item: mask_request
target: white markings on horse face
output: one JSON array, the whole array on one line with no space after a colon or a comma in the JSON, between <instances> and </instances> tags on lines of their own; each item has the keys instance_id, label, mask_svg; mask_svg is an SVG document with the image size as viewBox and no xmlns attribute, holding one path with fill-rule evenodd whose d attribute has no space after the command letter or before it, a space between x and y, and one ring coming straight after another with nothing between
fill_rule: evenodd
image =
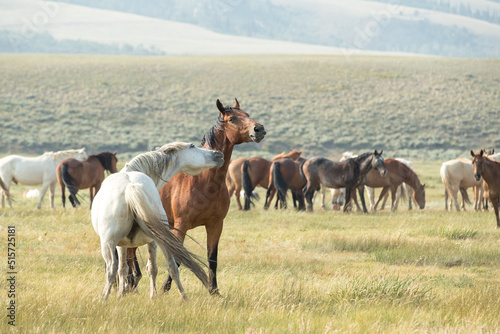
<instances>
[{"instance_id":1,"label":"white markings on horse face","mask_svg":"<svg viewBox=\"0 0 500 334\"><path fill-rule=\"evenodd\" d=\"M385 176L387 173L387 169L386 169L383 157L380 155L373 155L374 161L374 163L373 168L380 172L381 176Z\"/></svg>"}]
</instances>

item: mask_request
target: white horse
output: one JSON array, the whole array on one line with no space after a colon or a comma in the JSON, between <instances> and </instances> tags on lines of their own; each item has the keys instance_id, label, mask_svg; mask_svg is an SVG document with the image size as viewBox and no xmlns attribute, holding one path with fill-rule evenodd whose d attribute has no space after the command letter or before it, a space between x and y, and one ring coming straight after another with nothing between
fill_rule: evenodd
<instances>
[{"instance_id":1,"label":"white horse","mask_svg":"<svg viewBox=\"0 0 500 334\"><path fill-rule=\"evenodd\" d=\"M147 244L149 255L147 269L150 278L151 298L156 294L156 277L157 273L156 256L156 243L159 245L167 261L170 276L174 279L182 296L187 299L180 281L176 261L190 269L208 289L208 280L207 275L201 266L203 262L185 248L182 243L170 230L159 194L159 189L175 174L180 172L195 176L207 168L221 167L224 161L222 152L199 148L192 144L182 143L172 143L135 157L119 172L111 175L105 179L93 202L91 213L93 227L100 237L102 255L106 263L106 282L103 293L103 299L107 298L118 274L119 282L118 293L120 297L127 291L126 276L128 272L128 265L126 259L127 248L134 248Z\"/></svg>"},{"instance_id":2,"label":"white horse","mask_svg":"<svg viewBox=\"0 0 500 334\"><path fill-rule=\"evenodd\" d=\"M62 161L68 158L73 158L81 160L85 159L87 155L84 148L80 149L53 152L47 152L40 156L36 157L26 157L15 155L8 156L0 159L0 177L3 181L7 190L10 189L11 182L27 185L36 185L43 184L38 203L37 208L41 208L43 198L50 186L50 193L51 207L54 208L54 193L57 182L56 167ZM5 207L5 201L6 193L2 190L2 207ZM13 207L8 196L7 196L9 207Z\"/></svg>"},{"instance_id":3,"label":"white horse","mask_svg":"<svg viewBox=\"0 0 500 334\"><path fill-rule=\"evenodd\" d=\"M468 201L467 188L474 187L475 207L473 207L477 210L481 209L481 199L483 195L483 180L476 181L472 169L472 163L470 159L461 158L448 161L443 163L440 170L441 179L445 187L445 209L448 210L448 195L453 202L457 211L460 211L457 198L458 191L460 190L462 195L462 201L461 206L465 211L465 206L464 202Z\"/></svg>"}]
</instances>

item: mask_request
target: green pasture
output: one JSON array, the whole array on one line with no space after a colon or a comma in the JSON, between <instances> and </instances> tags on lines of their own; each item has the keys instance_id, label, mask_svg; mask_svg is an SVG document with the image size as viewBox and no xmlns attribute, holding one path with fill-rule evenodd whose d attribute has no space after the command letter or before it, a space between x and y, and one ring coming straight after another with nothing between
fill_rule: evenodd
<instances>
[{"instance_id":1,"label":"green pasture","mask_svg":"<svg viewBox=\"0 0 500 334\"><path fill-rule=\"evenodd\" d=\"M345 213L318 209L311 213L292 210L262 210L264 191L260 188L261 199L250 212L239 212L233 199L224 227L219 249L218 277L221 297L210 296L193 275L181 267L181 278L190 300L184 303L175 290L150 300L149 295L149 281L146 275L140 283L140 293L118 299L114 289L108 301L100 301L104 280L104 262L101 256L99 239L91 226L88 200L78 209L61 207L60 192L56 190L56 208L52 211L46 198L42 210L36 210L36 200L22 199L22 193L27 187L13 185L12 191L16 201L13 209L0 209L2 239L7 240L7 226L16 226L17 285L16 290L16 328L9 327L5 315L0 325L0 332L37 333L117 333L133 332L156 333L496 333L500 327L500 234L496 228L493 212L475 212L469 205L466 212L444 211L443 189L439 179L440 162L415 161L415 166L422 182L427 184L427 204L425 210L407 211L405 202L397 212L380 211L366 215L358 212ZM206 237L203 227L189 232L196 241L186 238L186 246L204 258ZM159 257L158 287L167 276L164 258ZM146 261L146 249L141 246L139 260L144 270ZM8 288L6 280L2 279L3 292ZM4 294L4 307L9 300ZM319 208L319 195L315 203Z\"/></svg>"},{"instance_id":2,"label":"green pasture","mask_svg":"<svg viewBox=\"0 0 500 334\"><path fill-rule=\"evenodd\" d=\"M54 151L85 146L89 151L116 150L120 153L139 152L176 140L199 143L203 135L215 122L218 112L215 106L216 98L231 106L236 96L245 112L265 126L268 134L264 142L240 145L235 151L236 155L274 155L291 148L303 149L305 156L320 155L334 157L347 150L359 153L367 150L384 149L385 155L422 160L446 160L466 154L470 149L493 148L500 146L498 131L500 124L500 63L499 59L471 59L347 56L212 56L168 57L0 54L0 154L21 153L40 154L47 150Z\"/></svg>"}]
</instances>

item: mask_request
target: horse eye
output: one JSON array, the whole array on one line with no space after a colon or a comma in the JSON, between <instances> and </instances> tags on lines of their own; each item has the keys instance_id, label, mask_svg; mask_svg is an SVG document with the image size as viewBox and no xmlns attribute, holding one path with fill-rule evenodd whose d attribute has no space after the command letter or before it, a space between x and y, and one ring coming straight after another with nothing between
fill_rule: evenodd
<instances>
[{"instance_id":1,"label":"horse eye","mask_svg":"<svg viewBox=\"0 0 500 334\"><path fill-rule=\"evenodd\" d=\"M233 123L234 121L234 117L230 117L229 120L229 122Z\"/></svg>"},{"instance_id":2,"label":"horse eye","mask_svg":"<svg viewBox=\"0 0 500 334\"><path fill-rule=\"evenodd\" d=\"M195 148L195 145L192 143L191 142L190 148Z\"/></svg>"}]
</instances>

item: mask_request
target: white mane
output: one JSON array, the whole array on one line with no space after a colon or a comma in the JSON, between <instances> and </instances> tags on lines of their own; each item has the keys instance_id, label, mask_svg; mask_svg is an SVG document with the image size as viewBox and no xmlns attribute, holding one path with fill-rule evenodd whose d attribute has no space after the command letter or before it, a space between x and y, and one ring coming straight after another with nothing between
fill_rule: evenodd
<instances>
[{"instance_id":1,"label":"white mane","mask_svg":"<svg viewBox=\"0 0 500 334\"><path fill-rule=\"evenodd\" d=\"M58 160L67 158L72 157L79 154L82 151L83 154L85 154L85 148L81 148L83 149L75 149L65 150L54 152L45 152L42 156L47 156L53 159L54 160Z\"/></svg>"},{"instance_id":2,"label":"white mane","mask_svg":"<svg viewBox=\"0 0 500 334\"><path fill-rule=\"evenodd\" d=\"M157 184L159 183L161 176L168 168L171 161L179 150L187 147L188 144L179 142L176 142L167 144L152 151L141 154L135 157L125 165L123 169L127 171L137 171L145 174L148 176Z\"/></svg>"}]
</instances>

